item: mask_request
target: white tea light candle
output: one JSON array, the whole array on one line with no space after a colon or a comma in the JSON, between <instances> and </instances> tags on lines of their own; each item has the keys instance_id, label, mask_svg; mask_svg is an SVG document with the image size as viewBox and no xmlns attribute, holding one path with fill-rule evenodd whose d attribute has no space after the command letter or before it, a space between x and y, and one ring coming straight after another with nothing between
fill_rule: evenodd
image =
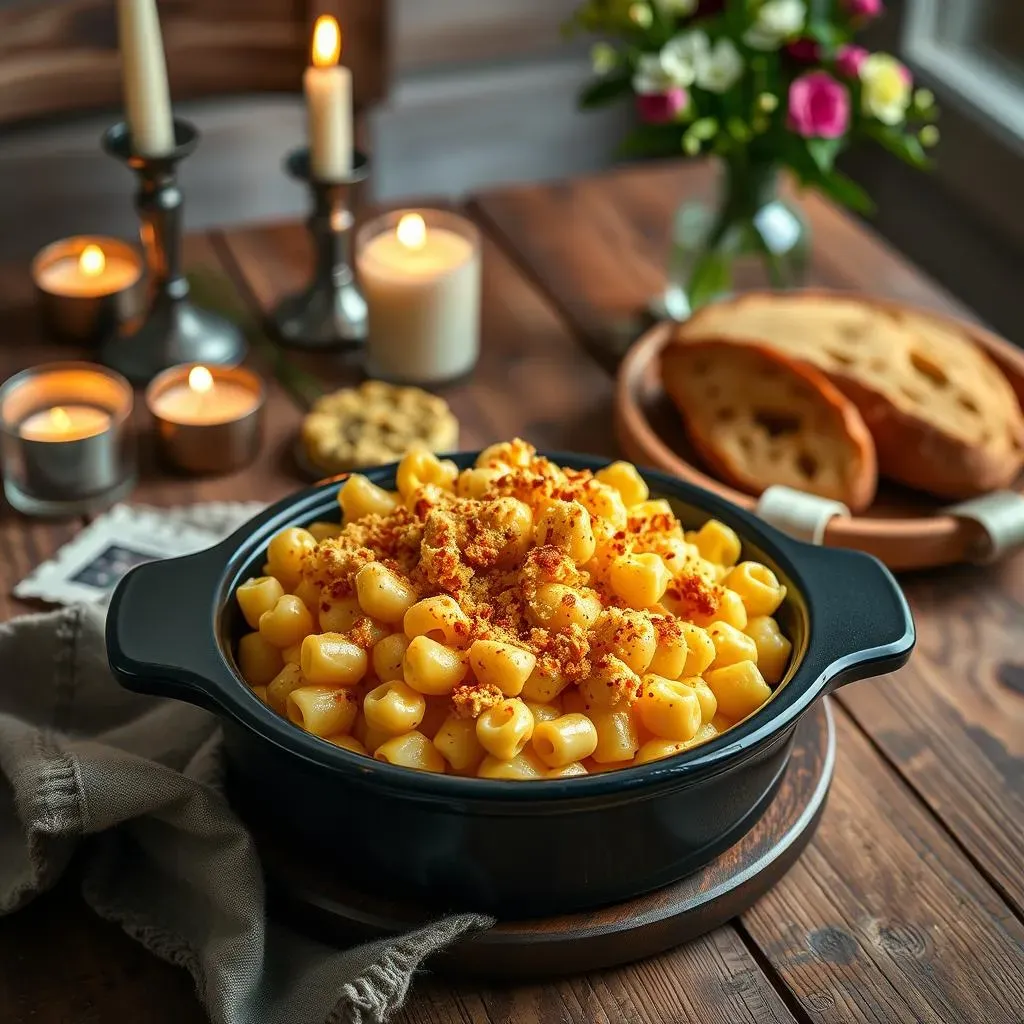
<instances>
[{"instance_id":1,"label":"white tea light candle","mask_svg":"<svg viewBox=\"0 0 1024 1024\"><path fill-rule=\"evenodd\" d=\"M315 23L312 45L312 64L305 71L303 83L307 106L310 160L313 177L325 181L340 181L349 177L352 170L352 77L349 69L339 64L342 42L338 22L331 15L321 15Z\"/></svg>"},{"instance_id":2,"label":"white tea light candle","mask_svg":"<svg viewBox=\"0 0 1024 1024\"><path fill-rule=\"evenodd\" d=\"M156 377L147 389L146 402L157 424L162 453L167 461L189 473L226 473L246 465L258 452L262 425L263 385L256 375L243 367L197 366L184 365L170 368Z\"/></svg>"},{"instance_id":3,"label":"white tea light candle","mask_svg":"<svg viewBox=\"0 0 1024 1024\"><path fill-rule=\"evenodd\" d=\"M133 150L140 155L152 157L166 156L175 149L175 138L168 85L166 63L158 14L155 0L117 0L118 29L122 68L122 78L126 117L130 129Z\"/></svg>"},{"instance_id":4,"label":"white tea light candle","mask_svg":"<svg viewBox=\"0 0 1024 1024\"><path fill-rule=\"evenodd\" d=\"M109 428L112 418L108 412L91 406L77 405L57 406L30 415L19 425L19 434L24 440L39 441L62 441L81 440L98 434Z\"/></svg>"},{"instance_id":5,"label":"white tea light candle","mask_svg":"<svg viewBox=\"0 0 1024 1024\"><path fill-rule=\"evenodd\" d=\"M225 423L250 413L259 404L260 394L251 388L230 379L215 380L211 370L204 366L196 366L190 370L187 379L169 386L154 397L151 409L159 418L180 424L202 425Z\"/></svg>"},{"instance_id":6,"label":"white tea light candle","mask_svg":"<svg viewBox=\"0 0 1024 1024\"><path fill-rule=\"evenodd\" d=\"M62 256L40 266L37 271L36 282L39 287L51 294L78 297L93 297L111 294L129 288L137 282L141 274L141 265L137 257L133 259L117 253L107 256L99 243L89 241L79 254Z\"/></svg>"},{"instance_id":7,"label":"white tea light candle","mask_svg":"<svg viewBox=\"0 0 1024 1024\"><path fill-rule=\"evenodd\" d=\"M53 242L40 251L33 260L31 270L43 319L50 332L66 340L93 344L113 332L119 324L137 312L142 298L142 289L138 286L143 273L142 259L137 250L119 239L91 236L78 236Z\"/></svg>"},{"instance_id":8,"label":"white tea light candle","mask_svg":"<svg viewBox=\"0 0 1024 1024\"><path fill-rule=\"evenodd\" d=\"M369 310L369 334L367 348L367 373L397 383L437 383L461 376L473 368L478 356L481 277L479 234L474 226L462 217L438 210L392 212L365 225L358 234L357 270Z\"/></svg>"}]
</instances>

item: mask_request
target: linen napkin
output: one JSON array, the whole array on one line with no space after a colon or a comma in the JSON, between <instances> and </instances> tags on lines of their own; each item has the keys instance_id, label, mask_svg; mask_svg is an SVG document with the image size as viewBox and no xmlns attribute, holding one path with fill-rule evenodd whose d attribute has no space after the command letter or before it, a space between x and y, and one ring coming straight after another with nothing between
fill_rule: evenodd
<instances>
[{"instance_id":1,"label":"linen napkin","mask_svg":"<svg viewBox=\"0 0 1024 1024\"><path fill-rule=\"evenodd\" d=\"M80 845L84 856L83 895L89 905L157 955L187 969L214 1024L374 1024L385 1021L403 1002L413 977L426 958L470 932L491 926L493 919L471 913L446 917L407 935L341 951L307 939L266 918L263 879L255 845L226 802L220 786L220 733L216 718L186 704L130 694L114 683L105 658L102 610L77 605L54 613L20 618L0 626L0 884L0 913L14 913L56 882Z\"/></svg>"}]
</instances>

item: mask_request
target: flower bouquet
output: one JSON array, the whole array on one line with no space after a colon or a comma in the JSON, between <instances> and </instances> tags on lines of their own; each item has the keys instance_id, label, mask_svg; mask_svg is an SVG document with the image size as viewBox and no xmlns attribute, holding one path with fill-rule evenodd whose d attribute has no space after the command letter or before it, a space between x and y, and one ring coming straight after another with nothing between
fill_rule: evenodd
<instances>
[{"instance_id":1,"label":"flower bouquet","mask_svg":"<svg viewBox=\"0 0 1024 1024\"><path fill-rule=\"evenodd\" d=\"M676 218L665 306L668 314L683 319L691 309L732 290L737 265L753 261L773 288L795 287L803 283L808 257L807 231L799 211L777 197L778 170L787 168L798 181L859 212L871 211L870 197L835 165L840 152L861 138L871 139L918 168L928 165L925 148L937 142L935 98L925 89L914 89L909 69L888 53L870 53L852 40L859 29L883 12L880 0L589 0L576 10L568 27L603 35L592 54L597 79L585 89L580 102L590 108L632 95L640 121L620 149L628 157L713 155L722 163L720 198L715 209L686 203Z\"/></svg>"}]
</instances>

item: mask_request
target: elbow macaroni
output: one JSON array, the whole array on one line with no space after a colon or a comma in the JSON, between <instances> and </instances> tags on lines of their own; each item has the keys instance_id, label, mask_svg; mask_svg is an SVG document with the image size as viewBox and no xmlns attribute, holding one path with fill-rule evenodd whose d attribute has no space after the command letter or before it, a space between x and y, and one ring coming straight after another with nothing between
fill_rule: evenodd
<instances>
[{"instance_id":1,"label":"elbow macaroni","mask_svg":"<svg viewBox=\"0 0 1024 1024\"><path fill-rule=\"evenodd\" d=\"M237 645L238 672L261 701L303 729L351 753L405 768L497 780L565 779L666 759L708 741L760 708L786 676L793 648L774 617L787 591L769 566L747 559L736 531L713 519L685 534L669 502L650 495L644 479L630 463L614 462L595 474L559 468L520 440L491 446L466 471L419 448L399 463L394 493L355 473L346 479L337 496L345 522L286 528L271 539L262 576L244 581L235 592L247 628Z\"/></svg>"}]
</instances>

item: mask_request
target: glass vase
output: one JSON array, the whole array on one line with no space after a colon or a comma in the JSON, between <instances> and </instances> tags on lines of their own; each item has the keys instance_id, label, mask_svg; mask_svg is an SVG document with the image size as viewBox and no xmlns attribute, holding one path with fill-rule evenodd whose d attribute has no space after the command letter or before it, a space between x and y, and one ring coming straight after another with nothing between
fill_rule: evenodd
<instances>
[{"instance_id":1,"label":"glass vase","mask_svg":"<svg viewBox=\"0 0 1024 1024\"><path fill-rule=\"evenodd\" d=\"M739 291L758 289L791 289L804 285L809 259L809 229L799 209L778 196L778 170L775 165L735 161L722 161L714 201L691 199L681 205L674 218L665 293L655 305L659 314L681 321L687 319L692 311L707 303Z\"/></svg>"}]
</instances>

